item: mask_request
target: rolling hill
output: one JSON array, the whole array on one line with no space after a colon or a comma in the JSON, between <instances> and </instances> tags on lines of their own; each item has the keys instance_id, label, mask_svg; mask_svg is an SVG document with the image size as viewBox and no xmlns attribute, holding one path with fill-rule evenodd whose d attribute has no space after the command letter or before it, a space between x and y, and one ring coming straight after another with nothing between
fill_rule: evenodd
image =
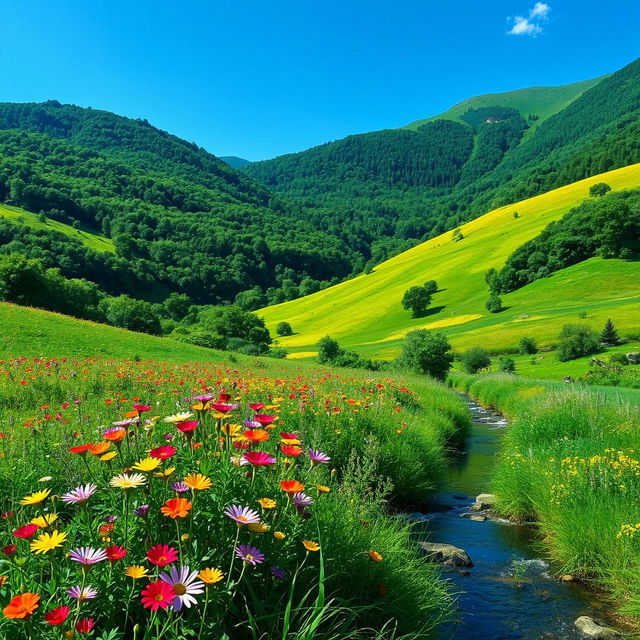
<instances>
[{"instance_id":1,"label":"rolling hill","mask_svg":"<svg viewBox=\"0 0 640 640\"><path fill-rule=\"evenodd\" d=\"M483 275L490 267L500 268L512 251L539 233L549 222L559 219L570 209L588 197L589 187L597 182L607 182L615 191L640 186L640 163L592 177L529 199L497 209L462 226L463 240L454 243L449 232L417 246L379 265L371 272L304 298L260 310L271 330L282 320L292 324L295 335L280 339L280 344L296 357L309 357L315 354L315 343L328 333L343 346L370 357L389 358L396 354L405 334L416 328L444 329L457 350L480 345L495 351L513 350L521 336L532 335L544 344L552 343L563 323L577 321L584 312L589 322L599 326L612 316L622 332L639 332L640 300L638 285L640 281L640 264L636 261L606 260L595 258L579 263L503 296L504 312L490 314L484 306L489 294ZM430 279L436 280L439 288L425 317L413 318L400 304L404 291L411 286L421 284Z\"/></svg>"}]
</instances>

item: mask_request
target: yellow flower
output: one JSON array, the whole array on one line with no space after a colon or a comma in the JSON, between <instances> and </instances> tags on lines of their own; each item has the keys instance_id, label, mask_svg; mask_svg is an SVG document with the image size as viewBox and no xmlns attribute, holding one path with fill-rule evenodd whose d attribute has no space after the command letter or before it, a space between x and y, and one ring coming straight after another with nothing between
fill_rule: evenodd
<instances>
[{"instance_id":1,"label":"yellow flower","mask_svg":"<svg viewBox=\"0 0 640 640\"><path fill-rule=\"evenodd\" d=\"M187 474L184 479L184 483L192 489L196 491L200 491L205 490L211 488L212 484L210 478L202 474L198 473Z\"/></svg>"},{"instance_id":2,"label":"yellow flower","mask_svg":"<svg viewBox=\"0 0 640 640\"><path fill-rule=\"evenodd\" d=\"M164 422L175 423L182 422L188 420L193 417L193 413L189 412L181 412L164 418Z\"/></svg>"},{"instance_id":3,"label":"yellow flower","mask_svg":"<svg viewBox=\"0 0 640 640\"><path fill-rule=\"evenodd\" d=\"M37 554L43 554L63 545L67 537L67 533L66 533L55 530L51 534L47 533L41 534L37 540L31 542L30 547L33 552Z\"/></svg>"},{"instance_id":4,"label":"yellow flower","mask_svg":"<svg viewBox=\"0 0 640 640\"><path fill-rule=\"evenodd\" d=\"M124 571L125 575L135 580L143 578L148 576L148 569L140 565L135 565L127 567Z\"/></svg>"},{"instance_id":5,"label":"yellow flower","mask_svg":"<svg viewBox=\"0 0 640 640\"><path fill-rule=\"evenodd\" d=\"M368 554L371 560L376 563L382 562L383 558L383 556L378 552L374 550L370 550L369 549Z\"/></svg>"},{"instance_id":6,"label":"yellow flower","mask_svg":"<svg viewBox=\"0 0 640 640\"><path fill-rule=\"evenodd\" d=\"M171 467L169 467L164 470L155 473L153 474L157 477L164 478L169 477L176 469L175 465Z\"/></svg>"},{"instance_id":7,"label":"yellow flower","mask_svg":"<svg viewBox=\"0 0 640 640\"><path fill-rule=\"evenodd\" d=\"M36 505L42 503L49 495L52 489L45 489L47 490L38 491L24 497L20 502L21 505Z\"/></svg>"},{"instance_id":8,"label":"yellow flower","mask_svg":"<svg viewBox=\"0 0 640 640\"><path fill-rule=\"evenodd\" d=\"M307 540L303 540L302 543L306 550L311 552L315 552L319 551L320 547L321 546L317 543L312 541Z\"/></svg>"},{"instance_id":9,"label":"yellow flower","mask_svg":"<svg viewBox=\"0 0 640 640\"><path fill-rule=\"evenodd\" d=\"M58 516L56 513L50 513L43 516L39 516L32 519L30 523L36 525L40 528L45 528L50 525L57 520Z\"/></svg>"},{"instance_id":10,"label":"yellow flower","mask_svg":"<svg viewBox=\"0 0 640 640\"><path fill-rule=\"evenodd\" d=\"M221 570L217 568L205 568L199 572L198 577L206 584L215 584L223 580L225 574Z\"/></svg>"},{"instance_id":11,"label":"yellow flower","mask_svg":"<svg viewBox=\"0 0 640 640\"><path fill-rule=\"evenodd\" d=\"M276 501L272 499L268 498L264 497L266 498L262 498L258 501L260 505L263 509L272 509L276 507L277 505Z\"/></svg>"},{"instance_id":12,"label":"yellow flower","mask_svg":"<svg viewBox=\"0 0 640 640\"><path fill-rule=\"evenodd\" d=\"M226 425L222 425L221 429L222 433L226 434L232 437L237 437L242 431L242 430L246 428L241 425L233 423L230 423Z\"/></svg>"},{"instance_id":13,"label":"yellow flower","mask_svg":"<svg viewBox=\"0 0 640 640\"><path fill-rule=\"evenodd\" d=\"M124 474L124 473L113 477L110 482L110 486L127 490L142 486L146 484L146 478L141 474Z\"/></svg>"},{"instance_id":14,"label":"yellow flower","mask_svg":"<svg viewBox=\"0 0 640 640\"><path fill-rule=\"evenodd\" d=\"M301 444L301 440L297 439L289 439L283 438L279 441L284 445L299 445Z\"/></svg>"},{"instance_id":15,"label":"yellow flower","mask_svg":"<svg viewBox=\"0 0 640 640\"><path fill-rule=\"evenodd\" d=\"M331 491L330 487L329 487L322 485L316 485L316 489L317 489L319 493L327 493Z\"/></svg>"},{"instance_id":16,"label":"yellow flower","mask_svg":"<svg viewBox=\"0 0 640 640\"><path fill-rule=\"evenodd\" d=\"M280 531L275 531L273 535L276 540L283 540L286 536L287 535Z\"/></svg>"},{"instance_id":17,"label":"yellow flower","mask_svg":"<svg viewBox=\"0 0 640 640\"><path fill-rule=\"evenodd\" d=\"M252 523L248 525L248 529L253 533L261 534L270 530L270 526L264 523L259 522L257 523Z\"/></svg>"},{"instance_id":18,"label":"yellow flower","mask_svg":"<svg viewBox=\"0 0 640 640\"><path fill-rule=\"evenodd\" d=\"M133 469L145 472L155 471L161 463L161 460L152 457L148 457L137 462L133 465Z\"/></svg>"},{"instance_id":19,"label":"yellow flower","mask_svg":"<svg viewBox=\"0 0 640 640\"><path fill-rule=\"evenodd\" d=\"M117 456L117 452L115 451L109 451L101 456L99 459L102 461L106 462L111 460Z\"/></svg>"}]
</instances>

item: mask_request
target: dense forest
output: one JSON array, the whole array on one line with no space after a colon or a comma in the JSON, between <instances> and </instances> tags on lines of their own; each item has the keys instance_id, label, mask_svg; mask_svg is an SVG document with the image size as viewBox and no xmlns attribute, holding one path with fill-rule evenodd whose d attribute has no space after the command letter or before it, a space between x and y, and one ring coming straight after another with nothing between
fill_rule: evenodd
<instances>
[{"instance_id":1,"label":"dense forest","mask_svg":"<svg viewBox=\"0 0 640 640\"><path fill-rule=\"evenodd\" d=\"M489 273L487 279L492 290L497 293L507 293L562 269L595 256L611 258L636 259L640 253L640 189L631 190L604 195L608 185L600 183L602 195L591 199L573 209L559 220L551 223L536 237L522 245L510 255L501 271Z\"/></svg>"}]
</instances>

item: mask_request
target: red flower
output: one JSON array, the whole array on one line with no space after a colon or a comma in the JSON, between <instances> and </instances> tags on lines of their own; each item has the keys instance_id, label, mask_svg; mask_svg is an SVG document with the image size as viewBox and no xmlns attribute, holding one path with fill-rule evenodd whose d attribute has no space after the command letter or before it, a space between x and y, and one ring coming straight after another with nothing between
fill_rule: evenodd
<instances>
[{"instance_id":1,"label":"red flower","mask_svg":"<svg viewBox=\"0 0 640 640\"><path fill-rule=\"evenodd\" d=\"M252 410L256 412L260 410L265 406L264 403L253 403L249 404L249 406Z\"/></svg>"},{"instance_id":2,"label":"red flower","mask_svg":"<svg viewBox=\"0 0 640 640\"><path fill-rule=\"evenodd\" d=\"M250 443L248 442L243 442L237 440L233 442L233 446L237 449L240 449L245 450L250 448Z\"/></svg>"},{"instance_id":3,"label":"red flower","mask_svg":"<svg viewBox=\"0 0 640 640\"><path fill-rule=\"evenodd\" d=\"M253 416L253 420L259 423L260 425L265 426L271 424L276 419L275 416L264 414L257 414Z\"/></svg>"},{"instance_id":4,"label":"red flower","mask_svg":"<svg viewBox=\"0 0 640 640\"><path fill-rule=\"evenodd\" d=\"M276 459L268 453L259 451L249 451L244 453L242 458L251 464L257 466L267 466L276 463Z\"/></svg>"},{"instance_id":5,"label":"red flower","mask_svg":"<svg viewBox=\"0 0 640 640\"><path fill-rule=\"evenodd\" d=\"M221 392L219 395L218 401L221 403L225 403L229 401L231 399L231 395L227 393Z\"/></svg>"},{"instance_id":6,"label":"red flower","mask_svg":"<svg viewBox=\"0 0 640 640\"><path fill-rule=\"evenodd\" d=\"M157 566L163 567L177 560L179 555L175 549L165 544L159 544L152 547L146 554L147 559L153 564Z\"/></svg>"},{"instance_id":7,"label":"red flower","mask_svg":"<svg viewBox=\"0 0 640 640\"><path fill-rule=\"evenodd\" d=\"M107 557L110 561L114 562L123 558L127 555L127 549L119 545L113 545L105 548L105 550Z\"/></svg>"},{"instance_id":8,"label":"red flower","mask_svg":"<svg viewBox=\"0 0 640 640\"><path fill-rule=\"evenodd\" d=\"M198 425L198 421L187 421L181 422L176 424L176 428L181 432L186 434L188 433L192 433Z\"/></svg>"},{"instance_id":9,"label":"red flower","mask_svg":"<svg viewBox=\"0 0 640 640\"><path fill-rule=\"evenodd\" d=\"M17 538L31 538L35 534L38 529L38 526L34 524L27 524L17 529L13 532L13 536Z\"/></svg>"},{"instance_id":10,"label":"red flower","mask_svg":"<svg viewBox=\"0 0 640 640\"><path fill-rule=\"evenodd\" d=\"M218 403L211 403L211 408L220 413L226 413L231 411L234 407L230 405L226 404Z\"/></svg>"},{"instance_id":11,"label":"red flower","mask_svg":"<svg viewBox=\"0 0 640 640\"><path fill-rule=\"evenodd\" d=\"M176 594L173 587L165 582L160 580L149 583L142 593L141 601L144 608L150 608L153 612L160 608L165 609L172 603L175 598Z\"/></svg>"},{"instance_id":12,"label":"red flower","mask_svg":"<svg viewBox=\"0 0 640 640\"><path fill-rule=\"evenodd\" d=\"M176 452L176 448L168 445L164 445L153 449L149 452L150 456L161 460L165 460L172 457Z\"/></svg>"},{"instance_id":13,"label":"red flower","mask_svg":"<svg viewBox=\"0 0 640 640\"><path fill-rule=\"evenodd\" d=\"M15 544L11 544L6 546L2 549L2 553L7 556L12 556L17 551L17 547Z\"/></svg>"},{"instance_id":14,"label":"red flower","mask_svg":"<svg viewBox=\"0 0 640 640\"><path fill-rule=\"evenodd\" d=\"M303 450L301 447L293 445L286 445L280 447L281 451L287 456L296 457L302 454Z\"/></svg>"},{"instance_id":15,"label":"red flower","mask_svg":"<svg viewBox=\"0 0 640 640\"><path fill-rule=\"evenodd\" d=\"M282 432L280 432L280 437L285 440L295 440L299 439L297 434Z\"/></svg>"},{"instance_id":16,"label":"red flower","mask_svg":"<svg viewBox=\"0 0 640 640\"><path fill-rule=\"evenodd\" d=\"M80 633L89 633L94 628L95 624L95 620L92 618L83 618L77 621L75 626L76 630Z\"/></svg>"},{"instance_id":17,"label":"red flower","mask_svg":"<svg viewBox=\"0 0 640 640\"><path fill-rule=\"evenodd\" d=\"M145 405L135 404L134 406L133 404L133 409L137 411L139 413L151 411L152 407L147 405Z\"/></svg>"},{"instance_id":18,"label":"red flower","mask_svg":"<svg viewBox=\"0 0 640 640\"><path fill-rule=\"evenodd\" d=\"M93 443L88 443L88 444L76 446L69 449L69 452L73 454L79 454L83 455L86 454L93 445Z\"/></svg>"},{"instance_id":19,"label":"red flower","mask_svg":"<svg viewBox=\"0 0 640 640\"><path fill-rule=\"evenodd\" d=\"M70 607L66 606L61 606L51 610L44 614L44 620L53 626L59 625L65 622L68 617L70 613Z\"/></svg>"}]
</instances>

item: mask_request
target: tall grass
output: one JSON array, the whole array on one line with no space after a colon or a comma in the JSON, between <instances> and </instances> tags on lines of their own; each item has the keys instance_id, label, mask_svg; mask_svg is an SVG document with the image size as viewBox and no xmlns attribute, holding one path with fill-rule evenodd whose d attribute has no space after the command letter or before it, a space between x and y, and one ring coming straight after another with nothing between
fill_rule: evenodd
<instances>
[{"instance_id":1,"label":"tall grass","mask_svg":"<svg viewBox=\"0 0 640 640\"><path fill-rule=\"evenodd\" d=\"M511 424L505 435L493 477L493 489L497 495L499 510L515 519L536 521L552 555L561 565L561 570L598 583L609 591L626 614L640 618L640 392L626 389L569 386L558 383L521 380L512 376L456 376L451 379L454 386L469 393L482 403L502 411L511 417Z\"/></svg>"}]
</instances>

